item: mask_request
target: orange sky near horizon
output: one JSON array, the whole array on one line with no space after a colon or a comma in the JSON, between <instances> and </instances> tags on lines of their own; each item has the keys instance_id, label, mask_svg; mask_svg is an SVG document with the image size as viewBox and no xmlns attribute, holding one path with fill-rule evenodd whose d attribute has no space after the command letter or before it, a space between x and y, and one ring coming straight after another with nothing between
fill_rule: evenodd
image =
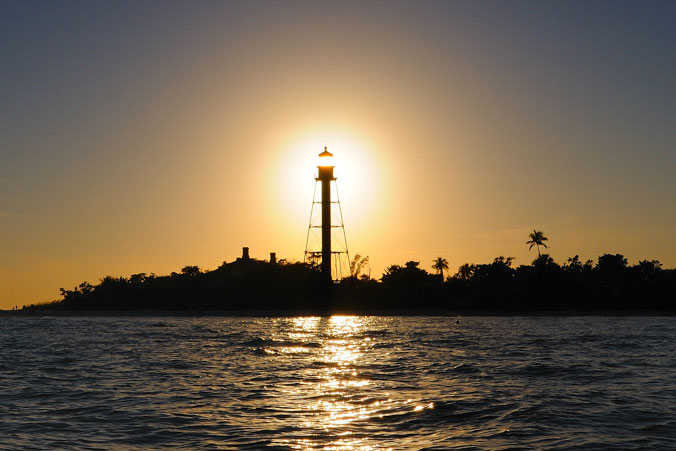
<instances>
[{"instance_id":1,"label":"orange sky near horizon","mask_svg":"<svg viewBox=\"0 0 676 451\"><path fill-rule=\"evenodd\" d=\"M676 182L676 85L676 59L671 48L673 9L656 2L641 9L629 2L543 5L538 2L370 3L198 4L91 5L85 2L55 8L47 4L4 6L2 29L2 152L0 156L0 308L58 299L59 287L70 289L85 280L95 284L106 275L125 276L140 272L166 274L191 264L209 270L240 256L242 246L250 246L252 257L266 259L273 250L279 258L302 261L314 181L316 156L326 145L334 156L350 253L370 256L372 276L379 278L386 266L417 259L429 271L435 257L446 257L453 273L463 263L487 263L500 255L516 257L515 264L528 264L538 255L525 244L533 228L545 232L553 259L560 263L577 254L585 261L606 253L623 253L633 265L640 259L658 259L667 267L676 267Z\"/></svg>"}]
</instances>

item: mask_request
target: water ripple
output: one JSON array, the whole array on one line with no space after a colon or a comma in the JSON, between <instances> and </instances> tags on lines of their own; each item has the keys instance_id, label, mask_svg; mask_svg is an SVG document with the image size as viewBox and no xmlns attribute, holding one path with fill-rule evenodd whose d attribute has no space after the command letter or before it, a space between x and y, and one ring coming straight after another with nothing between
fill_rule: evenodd
<instances>
[{"instance_id":1,"label":"water ripple","mask_svg":"<svg viewBox=\"0 0 676 451\"><path fill-rule=\"evenodd\" d=\"M0 448L5 449L144 449L160 447L222 449L572 449L676 449L676 389L676 331L674 318L457 318L353 317L304 318L0 318Z\"/></svg>"}]
</instances>

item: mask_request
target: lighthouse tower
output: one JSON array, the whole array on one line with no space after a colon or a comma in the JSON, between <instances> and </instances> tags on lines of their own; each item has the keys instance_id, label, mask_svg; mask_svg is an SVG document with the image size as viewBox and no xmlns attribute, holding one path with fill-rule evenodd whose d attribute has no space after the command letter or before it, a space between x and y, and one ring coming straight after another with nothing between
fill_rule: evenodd
<instances>
[{"instance_id":1,"label":"lighthouse tower","mask_svg":"<svg viewBox=\"0 0 676 451\"><path fill-rule=\"evenodd\" d=\"M305 252L305 260L314 263L321 257L321 272L326 281L338 280L348 275L349 271L343 272L345 265L350 263L340 201L338 196L337 183L333 171L335 167L332 163L333 154L325 148L319 155L319 160L317 176L315 180L315 192L312 205ZM313 233L313 229L321 229L321 250L316 249L317 240ZM315 216L317 204L321 206L321 223L317 225ZM332 220L332 208L333 204L337 205L338 218ZM336 237L337 245L332 248L332 237L335 232L343 231ZM317 184L321 185L321 200L317 202ZM332 191L335 191L335 200L332 200Z\"/></svg>"}]
</instances>

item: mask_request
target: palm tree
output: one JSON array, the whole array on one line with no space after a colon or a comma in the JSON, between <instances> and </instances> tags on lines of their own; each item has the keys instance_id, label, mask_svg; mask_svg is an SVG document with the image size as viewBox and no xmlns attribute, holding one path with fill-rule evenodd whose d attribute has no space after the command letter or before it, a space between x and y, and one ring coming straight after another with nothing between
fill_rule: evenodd
<instances>
[{"instance_id":1,"label":"palm tree","mask_svg":"<svg viewBox=\"0 0 676 451\"><path fill-rule=\"evenodd\" d=\"M439 257L438 258L434 260L434 264L431 266L438 271L441 275L442 281L443 279L443 271L449 269L448 262L445 258Z\"/></svg>"},{"instance_id":2,"label":"palm tree","mask_svg":"<svg viewBox=\"0 0 676 451\"><path fill-rule=\"evenodd\" d=\"M538 255L541 256L539 249L539 246L543 246L545 249L549 247L543 242L549 240L544 235L542 231L536 231L534 228L533 233L529 234L530 240L525 243L530 244L529 251L535 245L538 251Z\"/></svg>"}]
</instances>

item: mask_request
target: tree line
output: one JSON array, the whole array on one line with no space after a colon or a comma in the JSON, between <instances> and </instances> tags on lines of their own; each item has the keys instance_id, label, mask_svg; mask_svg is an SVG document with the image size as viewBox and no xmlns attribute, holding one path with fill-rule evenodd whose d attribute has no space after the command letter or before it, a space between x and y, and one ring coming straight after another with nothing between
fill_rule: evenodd
<instances>
[{"instance_id":1,"label":"tree line","mask_svg":"<svg viewBox=\"0 0 676 451\"><path fill-rule=\"evenodd\" d=\"M646 310L676 313L676 269L663 269L659 260L643 260L632 266L622 254L603 254L595 261L580 261L578 254L561 264L554 261L549 254L539 252L541 247L548 248L544 233L534 230L526 244L537 247L538 256L531 264L514 267L514 257L499 256L489 263L479 264L467 263L460 266L456 272L445 277L443 272L449 270L448 261L441 256L432 262L433 274L420 267L420 262L413 260L388 266L378 281L361 272L368 263L368 257L355 256L350 265L352 275L327 288L317 262L305 263L284 261L272 262L246 258L223 264L214 270L205 271L196 266L186 266L178 273L163 276L141 273L127 277L105 277L96 285L85 282L71 290L60 289L61 298L52 302L24 306L23 310L164 310L227 311L259 310L316 312L339 311L343 312L412 310L417 311L481 311L518 312L541 311L623 311Z\"/></svg>"}]
</instances>

